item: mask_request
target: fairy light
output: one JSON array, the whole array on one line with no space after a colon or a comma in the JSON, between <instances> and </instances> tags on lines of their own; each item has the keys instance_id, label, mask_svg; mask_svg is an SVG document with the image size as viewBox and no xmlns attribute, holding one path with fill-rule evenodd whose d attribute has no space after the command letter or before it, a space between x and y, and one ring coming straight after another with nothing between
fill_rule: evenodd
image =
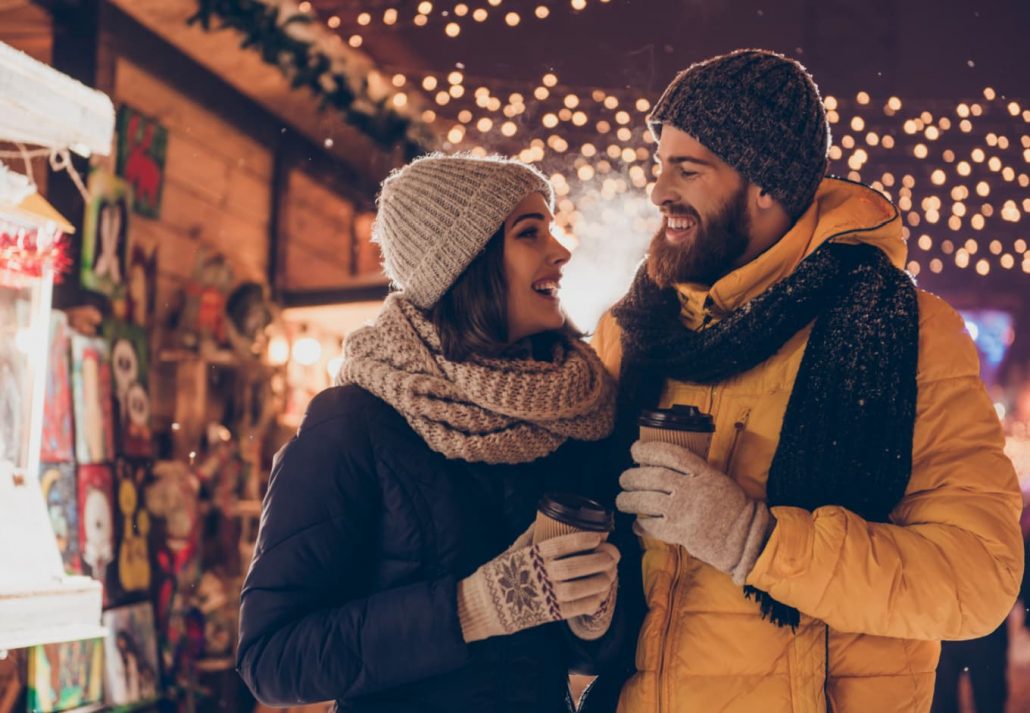
<instances>
[{"instance_id":1,"label":"fairy light","mask_svg":"<svg viewBox=\"0 0 1030 713\"><path fill-rule=\"evenodd\" d=\"M370 24L372 18L370 13L366 12L361 12L357 17L357 24L361 26L366 26Z\"/></svg>"},{"instance_id":2,"label":"fairy light","mask_svg":"<svg viewBox=\"0 0 1030 713\"><path fill-rule=\"evenodd\" d=\"M348 44L353 48L359 48L363 43L363 38L359 35L356 34L351 36L348 40Z\"/></svg>"},{"instance_id":3,"label":"fairy light","mask_svg":"<svg viewBox=\"0 0 1030 713\"><path fill-rule=\"evenodd\" d=\"M341 23L341 17L334 15L328 18L327 22L327 26L331 29L336 29L340 27Z\"/></svg>"},{"instance_id":4,"label":"fairy light","mask_svg":"<svg viewBox=\"0 0 1030 713\"><path fill-rule=\"evenodd\" d=\"M455 22L449 22L445 27L445 34L451 38L455 38L461 34L461 28L459 24Z\"/></svg>"},{"instance_id":5,"label":"fairy light","mask_svg":"<svg viewBox=\"0 0 1030 713\"><path fill-rule=\"evenodd\" d=\"M541 5L536 7L534 14L539 19L545 19L550 15L550 10L545 6Z\"/></svg>"},{"instance_id":6,"label":"fairy light","mask_svg":"<svg viewBox=\"0 0 1030 713\"><path fill-rule=\"evenodd\" d=\"M520 15L516 12L510 12L505 15L505 21L508 26L513 27L517 26L521 21Z\"/></svg>"},{"instance_id":7,"label":"fairy light","mask_svg":"<svg viewBox=\"0 0 1030 713\"><path fill-rule=\"evenodd\" d=\"M904 238L911 232L912 249L919 251L909 268L922 276L968 267L988 276L1019 267L1024 253L1013 250L1011 232L1030 211L1030 195L1013 193L1030 185L1030 172L1020 169L1030 161L1030 134L1021 123L1016 129L1004 122L1030 120L1030 111L998 95L974 102L934 103L916 108L898 96L876 97L861 91L850 100L824 97L825 110L839 114L839 124L828 152L830 172L867 183L896 203L902 214ZM562 166L574 180L575 188L554 182L558 195L574 204L556 212L556 222L567 228L575 220L595 220L597 211L585 210L579 203L586 194L599 198L638 194L645 197L658 170L651 160L654 142L640 118L653 108L649 99L633 92L563 84L551 69L534 85L520 87L515 81L477 81L475 86L462 87L466 79L444 85L453 107L447 114L454 126L469 127L465 133L446 128L451 145L503 152L552 170ZM404 89L411 104L410 86L420 86L431 97L440 83L421 75L394 80L396 89ZM525 14L547 6L529 2L518 13L520 26ZM948 236L962 236L959 246L947 243Z\"/></svg>"}]
</instances>

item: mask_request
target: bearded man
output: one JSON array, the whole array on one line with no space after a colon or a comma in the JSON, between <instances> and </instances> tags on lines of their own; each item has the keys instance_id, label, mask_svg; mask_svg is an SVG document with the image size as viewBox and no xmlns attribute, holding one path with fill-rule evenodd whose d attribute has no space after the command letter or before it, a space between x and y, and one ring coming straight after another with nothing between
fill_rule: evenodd
<instances>
[{"instance_id":1,"label":"bearded man","mask_svg":"<svg viewBox=\"0 0 1030 713\"><path fill-rule=\"evenodd\" d=\"M686 404L711 414L716 429L706 459L673 444L635 442L630 450L635 464L621 475L618 508L632 516L643 544L643 583L648 607L635 658L638 671L622 690L619 711L862 712L929 711L940 640L973 638L990 632L1003 620L1014 602L1023 567L1019 490L995 411L979 379L978 355L959 315L939 298L918 289L905 271L906 249L900 212L883 194L863 185L826 176L829 130L818 88L801 64L773 52L746 49L695 64L676 77L649 115L661 171L650 196L664 220L628 293L601 321L593 342L611 372L620 379L619 429L629 447L640 409Z\"/></svg>"}]
</instances>

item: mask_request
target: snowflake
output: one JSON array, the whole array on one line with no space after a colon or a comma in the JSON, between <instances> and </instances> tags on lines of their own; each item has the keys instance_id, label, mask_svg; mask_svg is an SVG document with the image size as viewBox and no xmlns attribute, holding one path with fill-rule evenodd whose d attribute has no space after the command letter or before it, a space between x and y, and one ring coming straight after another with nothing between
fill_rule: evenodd
<instances>
[{"instance_id":1,"label":"snowflake","mask_svg":"<svg viewBox=\"0 0 1030 713\"><path fill-rule=\"evenodd\" d=\"M529 569L521 558L512 558L511 560L501 563L501 571L498 582L505 591L505 601L519 612L525 609L534 609L536 593Z\"/></svg>"}]
</instances>

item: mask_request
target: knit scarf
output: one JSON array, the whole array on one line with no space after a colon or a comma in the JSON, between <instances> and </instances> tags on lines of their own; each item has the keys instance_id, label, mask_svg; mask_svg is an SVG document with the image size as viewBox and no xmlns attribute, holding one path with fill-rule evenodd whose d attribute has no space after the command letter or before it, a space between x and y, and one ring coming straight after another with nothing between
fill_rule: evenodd
<instances>
[{"instance_id":1,"label":"knit scarf","mask_svg":"<svg viewBox=\"0 0 1030 713\"><path fill-rule=\"evenodd\" d=\"M710 384L723 381L769 360L797 331L814 322L787 407L767 484L767 505L814 509L830 505L841 506L872 522L885 522L903 495L910 477L916 401L916 371L918 355L918 311L915 287L907 275L893 266L883 252L870 246L827 243L803 261L793 273L719 321L695 333L680 322L680 305L675 289L659 289L642 266L625 298L612 310L621 328L624 354L621 371L617 431L626 442L636 437L636 418L642 408L655 407L666 379ZM744 594L760 603L764 617L778 625L798 626L799 611L748 585Z\"/></svg>"},{"instance_id":2,"label":"knit scarf","mask_svg":"<svg viewBox=\"0 0 1030 713\"><path fill-rule=\"evenodd\" d=\"M558 340L548 361L525 358L495 358L473 357L461 362L445 360L436 328L416 306L396 294L389 296L375 323L346 337L344 360L338 383L355 383L392 405L432 449L447 457L472 462L521 464L548 455L568 439L595 441L605 437L613 430L615 391L613 381L592 349L578 340Z\"/></svg>"}]
</instances>

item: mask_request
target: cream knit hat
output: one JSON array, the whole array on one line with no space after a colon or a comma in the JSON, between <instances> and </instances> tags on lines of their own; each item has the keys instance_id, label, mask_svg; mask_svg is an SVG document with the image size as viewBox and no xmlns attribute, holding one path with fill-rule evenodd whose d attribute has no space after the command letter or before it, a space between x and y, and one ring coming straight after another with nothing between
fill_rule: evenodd
<instances>
[{"instance_id":1,"label":"cream knit hat","mask_svg":"<svg viewBox=\"0 0 1030 713\"><path fill-rule=\"evenodd\" d=\"M434 153L417 159L390 174L384 181L377 203L378 211L373 227L373 241L379 244L383 253L385 273L413 304L428 309L443 295L486 245L518 203L533 191L542 192L553 212L554 196L550 182L537 169L515 160L499 156L477 157L466 154L449 155Z\"/></svg>"}]
</instances>

